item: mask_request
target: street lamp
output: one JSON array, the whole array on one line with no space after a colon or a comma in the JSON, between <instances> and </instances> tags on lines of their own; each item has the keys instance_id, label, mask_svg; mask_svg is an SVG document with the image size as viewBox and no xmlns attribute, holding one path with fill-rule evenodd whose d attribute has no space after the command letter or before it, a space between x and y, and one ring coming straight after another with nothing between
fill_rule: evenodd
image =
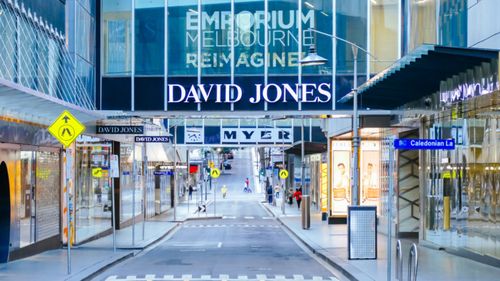
<instances>
[{"instance_id":1,"label":"street lamp","mask_svg":"<svg viewBox=\"0 0 500 281\"><path fill-rule=\"evenodd\" d=\"M353 86L353 120L352 125L353 129L353 172L353 181L351 193L351 204L355 205L359 205L359 200L358 196L359 190L359 168L358 163L360 139L359 136L359 117L357 95L358 95L357 74L357 62L358 50L362 51L371 57L376 61L379 62L379 60L367 50L352 42L334 35L326 33L313 29L309 28L308 31L317 33L343 42L351 46L354 62L353 73L354 71ZM390 223L392 218L392 198L390 195L388 207L388 225L387 248L387 280L390 281L392 276L391 273L392 265L391 261L392 253L392 246L391 237L392 227ZM308 55L300 61L301 65L306 66L325 64L327 60L318 55L317 55L315 47L311 47ZM390 177L393 174L390 169ZM393 157L392 152L389 157ZM392 168L392 161L390 161L391 165Z\"/></svg>"},{"instance_id":2,"label":"street lamp","mask_svg":"<svg viewBox=\"0 0 500 281\"><path fill-rule=\"evenodd\" d=\"M357 62L358 50L360 50L367 54L375 60L378 61L378 59L365 49L352 42L342 38L310 28L306 31L317 33L343 42L351 46L354 62L353 95L353 120L352 124L353 138L353 162L352 169L353 179L351 195L351 203L354 205L359 205L359 200L358 196L359 190L359 168L358 164L360 140L359 135L359 117L357 95L358 88L357 81ZM307 56L300 61L301 66L309 66L326 64L327 60L316 53L316 48L312 45Z\"/></svg>"}]
</instances>

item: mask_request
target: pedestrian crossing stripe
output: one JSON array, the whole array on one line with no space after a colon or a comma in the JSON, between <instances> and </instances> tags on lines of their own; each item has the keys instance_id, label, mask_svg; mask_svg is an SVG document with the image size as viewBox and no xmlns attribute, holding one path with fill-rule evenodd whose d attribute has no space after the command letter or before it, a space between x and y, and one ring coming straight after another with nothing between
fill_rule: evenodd
<instances>
[{"instance_id":1,"label":"pedestrian crossing stripe","mask_svg":"<svg viewBox=\"0 0 500 281\"><path fill-rule=\"evenodd\" d=\"M339 281L339 279L335 277L330 277L314 276L308 277L298 274L294 274L289 276L281 275L269 275L259 274L254 276L240 275L233 275L233 276L222 274L217 276L207 275L202 275L198 277L189 274L185 274L176 276L172 275L158 275L149 274L145 275L136 275L120 276L114 275L104 279L107 281L168 281L202 281L200 280L209 281L213 281L217 280L224 281L239 281L243 280L254 281L299 281L297 280L306 281L321 281L325 280L334 281Z\"/></svg>"},{"instance_id":2,"label":"pedestrian crossing stripe","mask_svg":"<svg viewBox=\"0 0 500 281\"><path fill-rule=\"evenodd\" d=\"M279 226L277 225L261 225L251 224L253 225L245 224L232 224L218 225L205 224L207 225L201 224L189 224L187 225L183 225L184 228L216 228L235 227L242 227L251 228L255 227L266 228L266 227L271 228L279 228Z\"/></svg>"}]
</instances>

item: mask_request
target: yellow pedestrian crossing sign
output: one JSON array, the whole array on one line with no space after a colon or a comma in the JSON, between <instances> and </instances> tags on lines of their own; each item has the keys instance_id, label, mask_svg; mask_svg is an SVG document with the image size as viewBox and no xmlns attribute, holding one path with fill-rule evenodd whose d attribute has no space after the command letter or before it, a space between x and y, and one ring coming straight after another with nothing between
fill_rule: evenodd
<instances>
[{"instance_id":1,"label":"yellow pedestrian crossing sign","mask_svg":"<svg viewBox=\"0 0 500 281\"><path fill-rule=\"evenodd\" d=\"M85 126L78 121L68 110L64 110L60 116L53 122L51 126L49 126L48 131L62 144L66 147L69 147L85 129Z\"/></svg>"},{"instance_id":2,"label":"yellow pedestrian crossing sign","mask_svg":"<svg viewBox=\"0 0 500 281\"><path fill-rule=\"evenodd\" d=\"M282 179L284 179L288 178L289 174L287 170L285 169L283 169L279 171L279 177Z\"/></svg>"},{"instance_id":3,"label":"yellow pedestrian crossing sign","mask_svg":"<svg viewBox=\"0 0 500 281\"><path fill-rule=\"evenodd\" d=\"M217 178L220 176L220 170L216 168L215 168L210 171L210 175L211 177L216 179Z\"/></svg>"},{"instance_id":4,"label":"yellow pedestrian crossing sign","mask_svg":"<svg viewBox=\"0 0 500 281\"><path fill-rule=\"evenodd\" d=\"M101 178L103 173L102 168L93 168L92 171L92 176L96 178Z\"/></svg>"}]
</instances>

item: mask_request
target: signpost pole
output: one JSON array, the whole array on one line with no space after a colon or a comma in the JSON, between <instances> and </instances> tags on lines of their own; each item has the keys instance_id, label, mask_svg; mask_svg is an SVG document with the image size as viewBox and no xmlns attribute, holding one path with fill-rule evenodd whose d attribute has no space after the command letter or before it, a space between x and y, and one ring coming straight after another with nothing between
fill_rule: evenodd
<instances>
[{"instance_id":1,"label":"signpost pole","mask_svg":"<svg viewBox=\"0 0 500 281\"><path fill-rule=\"evenodd\" d=\"M115 254L116 250L116 223L115 218L116 220L115 191L115 184L114 182L117 177L118 179L120 174L119 171L119 160L118 155L112 153L111 158L109 170L109 174L111 179L111 190L112 212L112 224L113 246L113 251Z\"/></svg>"},{"instance_id":2,"label":"signpost pole","mask_svg":"<svg viewBox=\"0 0 500 281\"><path fill-rule=\"evenodd\" d=\"M388 203L387 227L387 261L388 259L387 266L387 281L391 281L392 275L392 216L393 202L394 180L394 152L393 143L390 143L389 148L389 162L388 181L389 185L388 196L387 205Z\"/></svg>"},{"instance_id":3,"label":"signpost pole","mask_svg":"<svg viewBox=\"0 0 500 281\"><path fill-rule=\"evenodd\" d=\"M132 171L132 175L133 179L132 184L133 182L132 197L132 246L135 246L135 218L136 200L135 196L136 186L136 162L135 160L136 156L136 152L135 141L133 144L133 157L132 166L133 164Z\"/></svg>"},{"instance_id":4,"label":"signpost pole","mask_svg":"<svg viewBox=\"0 0 500 281\"><path fill-rule=\"evenodd\" d=\"M114 179L112 179L112 185L111 183L112 191L112 219L113 241L113 252L116 253L116 223L115 221L116 217L115 210L116 212L115 203L114 184Z\"/></svg>"},{"instance_id":5,"label":"signpost pole","mask_svg":"<svg viewBox=\"0 0 500 281\"><path fill-rule=\"evenodd\" d=\"M177 197L177 173L176 169L177 155L177 150L176 152L177 144L177 124L174 128L174 161L173 165L174 169L173 174L174 179L173 192L174 193L173 200L173 208L174 206L173 214L174 218L172 219L175 221L177 221L177 215L176 213L177 209L176 205Z\"/></svg>"},{"instance_id":6,"label":"signpost pole","mask_svg":"<svg viewBox=\"0 0 500 281\"><path fill-rule=\"evenodd\" d=\"M67 207L67 275L71 274L71 208L69 192L70 186L69 188L70 170L67 169L70 165L69 160L70 162L70 156L71 152L70 148L65 150L66 162L66 176L65 180L66 186L66 190L65 194Z\"/></svg>"},{"instance_id":7,"label":"signpost pole","mask_svg":"<svg viewBox=\"0 0 500 281\"><path fill-rule=\"evenodd\" d=\"M285 179L281 179L282 185L282 214L285 215L285 203L287 196L287 190L285 184ZM282 137L282 168L280 169L286 169L285 164L285 153L284 136L284 132L285 131L281 130L282 134L281 139ZM278 178L282 178L280 177L278 176Z\"/></svg>"},{"instance_id":8,"label":"signpost pole","mask_svg":"<svg viewBox=\"0 0 500 281\"><path fill-rule=\"evenodd\" d=\"M147 145L145 142L143 151L144 153L144 160L143 169L144 175L143 180L145 180L145 182L143 186L143 195L142 204L143 213L142 232L142 240L146 239L145 238L145 226L147 215L146 216L147 208L147 201L146 199L149 182L148 162L147 151Z\"/></svg>"}]
</instances>

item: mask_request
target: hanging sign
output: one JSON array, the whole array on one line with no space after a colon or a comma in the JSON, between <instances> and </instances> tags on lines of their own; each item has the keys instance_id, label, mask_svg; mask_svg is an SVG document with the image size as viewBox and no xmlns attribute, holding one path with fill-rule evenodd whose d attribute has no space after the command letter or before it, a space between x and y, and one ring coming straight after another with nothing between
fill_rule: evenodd
<instances>
[{"instance_id":1,"label":"hanging sign","mask_svg":"<svg viewBox=\"0 0 500 281\"><path fill-rule=\"evenodd\" d=\"M143 134L144 132L144 126L103 126L99 125L97 126L96 127L96 134Z\"/></svg>"},{"instance_id":2,"label":"hanging sign","mask_svg":"<svg viewBox=\"0 0 500 281\"><path fill-rule=\"evenodd\" d=\"M455 139L395 139L394 142L394 149L415 150L455 150Z\"/></svg>"},{"instance_id":3,"label":"hanging sign","mask_svg":"<svg viewBox=\"0 0 500 281\"><path fill-rule=\"evenodd\" d=\"M152 143L169 143L170 141L170 137L166 136L136 136L135 138L135 142Z\"/></svg>"}]
</instances>

